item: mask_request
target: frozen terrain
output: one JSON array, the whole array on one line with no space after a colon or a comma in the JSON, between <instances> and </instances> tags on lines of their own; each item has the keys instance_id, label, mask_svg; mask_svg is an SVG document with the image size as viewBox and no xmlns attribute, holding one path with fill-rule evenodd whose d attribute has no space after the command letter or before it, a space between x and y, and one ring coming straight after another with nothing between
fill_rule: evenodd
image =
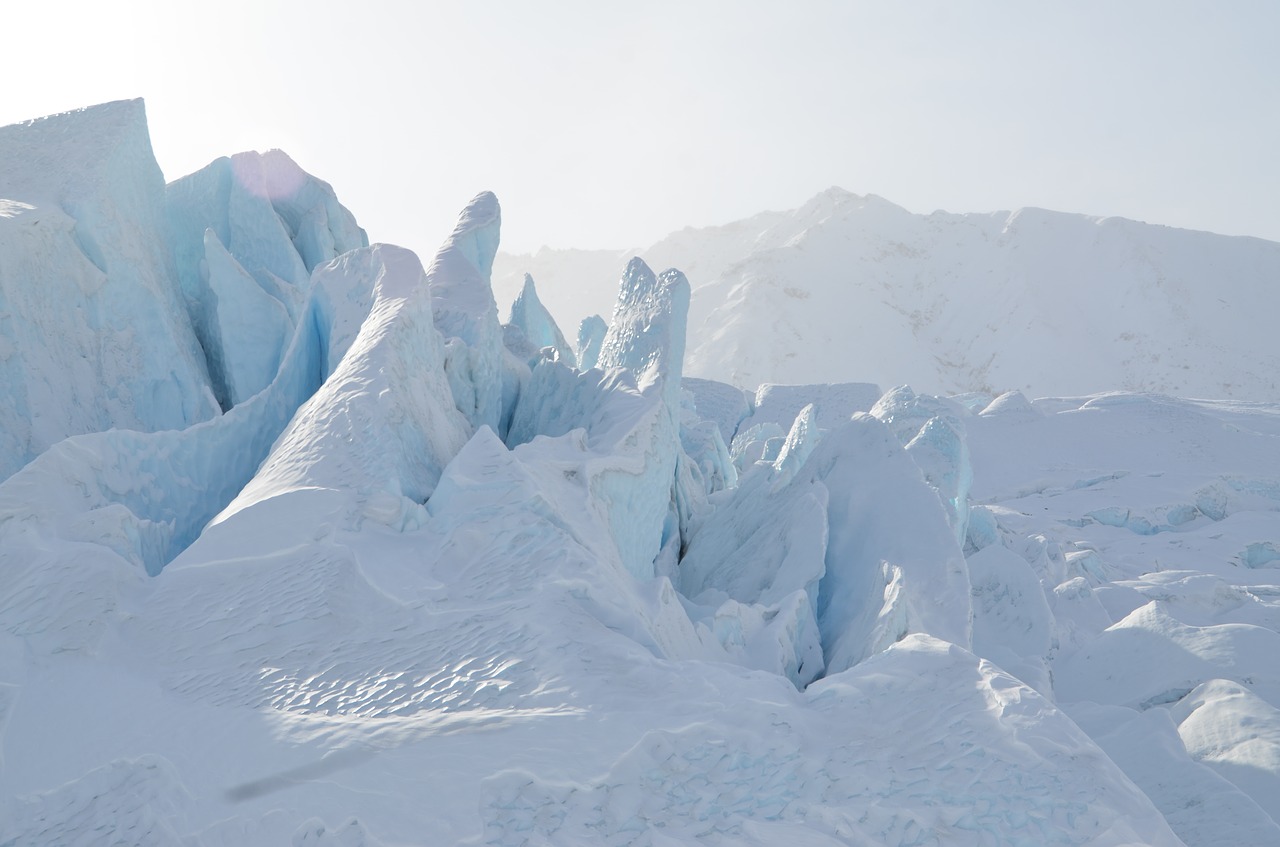
<instances>
[{"instance_id":1,"label":"frozen terrain","mask_svg":"<svg viewBox=\"0 0 1280 847\"><path fill-rule=\"evenodd\" d=\"M75 421L15 404L3 420L10 467L0 485L0 845L654 845L1276 845L1280 833L1280 404L1118 392L1030 399L1022 393L936 395L897 384L891 346L863 365L866 379L741 387L686 375L699 344L696 283L634 257L618 271L607 316L575 335L556 326L553 289L534 273L501 308L490 285L503 222L497 197L478 193L432 260L367 239L331 188L279 152L237 155L159 188L140 102L105 105L1 130L0 140L38 161L58 191L55 239L3 229L36 209L22 158L1 158L0 285L0 334L14 386L45 385L53 408L107 410ZM83 285L85 247L125 227L156 259L141 282L136 257L106 266L128 284ZM152 394L146 417L88 391L189 362L191 379ZM60 316L140 308L156 308L157 334L97 334ZM106 370L83 346L128 349L139 370ZM34 309L20 294L58 290L59 308ZM83 192L115 217L77 212ZM102 139L118 138L115 160L99 155ZM98 383L73 380L79 358Z\"/></svg>"},{"instance_id":2,"label":"frozen terrain","mask_svg":"<svg viewBox=\"0 0 1280 847\"><path fill-rule=\"evenodd\" d=\"M1081 394L1105 390L1150 391L1181 396L1271 401L1280 396L1280 354L1271 317L1280 311L1280 243L1175 229L1117 218L1097 218L1031 208L986 214L913 214L885 200L832 188L789 213L765 213L720 227L680 230L646 249L634 251L543 250L533 255L498 256L495 287L509 301L526 271L544 287L547 305L572 326L593 312L607 317L611 283L633 253L656 265L681 267L693 286L687 373L753 390L760 383L874 382L942 393L1022 391L1030 396Z\"/></svg>"}]
</instances>

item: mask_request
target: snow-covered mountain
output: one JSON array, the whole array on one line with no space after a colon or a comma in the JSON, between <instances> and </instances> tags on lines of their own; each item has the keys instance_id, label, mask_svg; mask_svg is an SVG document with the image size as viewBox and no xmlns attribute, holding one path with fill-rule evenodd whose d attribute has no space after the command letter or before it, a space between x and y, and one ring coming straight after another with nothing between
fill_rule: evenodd
<instances>
[{"instance_id":1,"label":"snow-covered mountain","mask_svg":"<svg viewBox=\"0 0 1280 847\"><path fill-rule=\"evenodd\" d=\"M59 221L53 242L15 228L0 241L0 325L14 386L51 386L82 403L101 402L68 376L89 343L156 365L152 345L178 338L197 354L190 393L211 405L168 429L189 395L157 392L151 418L130 430L109 416L77 433L30 405L15 419L32 459L0 482L0 844L262 845L857 844L1276 845L1280 828L1280 405L1122 393L1029 401L1023 394L938 396L862 383L765 385L752 392L685 374L692 290L686 274L629 260L616 284L610 317L569 343L533 283L523 283L504 326L490 282L503 221L496 196L478 194L432 261L367 239L331 189L280 153L235 155L155 193L142 104L106 104L0 132L38 159L47 185L74 186L59 196L27 190L28 159L0 159L0 208L19 209L5 227ZM151 295L167 309L158 340L55 318L141 305L132 260L111 258L102 274L135 284L83 286L85 250L123 228L152 250ZM11 306L21 293L53 287L66 298L48 313ZM115 217L74 214L82 191Z\"/></svg>"},{"instance_id":2,"label":"snow-covered mountain","mask_svg":"<svg viewBox=\"0 0 1280 847\"><path fill-rule=\"evenodd\" d=\"M987 214L913 214L876 196L860 196L832 188L792 212L763 214L725 226L683 230L638 253L653 265L682 267L693 285L689 374L752 388L761 383L875 381L946 393L1023 391L1038 396L1106 390L1154 391L1184 396L1264 400L1280 398L1280 350L1271 316L1280 313L1280 243L1035 209ZM630 252L543 250L532 256L498 256L496 288L506 294L515 275L527 272L537 281L552 312L575 322L593 310L607 316L606 290Z\"/></svg>"}]
</instances>

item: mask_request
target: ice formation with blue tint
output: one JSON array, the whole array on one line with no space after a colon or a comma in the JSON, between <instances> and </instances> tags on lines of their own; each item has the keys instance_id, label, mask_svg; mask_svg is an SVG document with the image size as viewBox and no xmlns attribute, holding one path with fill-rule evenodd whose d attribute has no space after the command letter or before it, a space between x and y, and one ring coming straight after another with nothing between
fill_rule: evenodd
<instances>
[{"instance_id":1,"label":"ice formation with blue tint","mask_svg":"<svg viewBox=\"0 0 1280 847\"><path fill-rule=\"evenodd\" d=\"M557 359L572 367L577 365L575 354L565 339L554 319L539 300L533 278L526 274L523 288L512 305L509 323L519 328L526 339L536 349L552 348L555 352Z\"/></svg>"},{"instance_id":2,"label":"ice formation with blue tint","mask_svg":"<svg viewBox=\"0 0 1280 847\"><path fill-rule=\"evenodd\" d=\"M174 261L166 245L164 182L152 152L141 100L115 102L0 129L0 342L0 480L66 437L116 427L149 431L183 428L217 414L203 357L174 278Z\"/></svg>"},{"instance_id":3,"label":"ice formation with blue tint","mask_svg":"<svg viewBox=\"0 0 1280 847\"><path fill-rule=\"evenodd\" d=\"M498 245L500 225L500 211L497 199L491 192L481 192L464 209L453 232L439 250L426 272L436 328L446 340L446 371L457 407L474 427L485 425L498 432L503 415L503 379L505 346L490 281L493 261Z\"/></svg>"},{"instance_id":4,"label":"ice formation with blue tint","mask_svg":"<svg viewBox=\"0 0 1280 847\"><path fill-rule=\"evenodd\" d=\"M582 320L579 327L576 350L576 354L579 366L584 370L596 367L601 347L608 329L608 325L599 315L592 315Z\"/></svg>"}]
</instances>

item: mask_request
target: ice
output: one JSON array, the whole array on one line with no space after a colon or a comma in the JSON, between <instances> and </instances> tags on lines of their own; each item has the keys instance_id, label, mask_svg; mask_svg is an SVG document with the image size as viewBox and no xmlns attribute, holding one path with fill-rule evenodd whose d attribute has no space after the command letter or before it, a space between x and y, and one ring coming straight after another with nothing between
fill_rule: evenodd
<instances>
[{"instance_id":1,"label":"ice","mask_svg":"<svg viewBox=\"0 0 1280 847\"><path fill-rule=\"evenodd\" d=\"M881 396L881 392L877 386L865 382L824 385L786 385L762 384L756 390L749 415L739 423L739 430L766 423L774 423L786 431L804 406L811 404L815 406L816 424L820 429L831 430L841 425L856 412L869 412Z\"/></svg>"},{"instance_id":2,"label":"ice","mask_svg":"<svg viewBox=\"0 0 1280 847\"><path fill-rule=\"evenodd\" d=\"M1055 620L1039 580L1025 560L997 543L967 557L973 600L973 649L975 653L992 661L1045 696L1054 696L1047 660L1054 645L1054 628Z\"/></svg>"},{"instance_id":3,"label":"ice","mask_svg":"<svg viewBox=\"0 0 1280 847\"><path fill-rule=\"evenodd\" d=\"M152 154L142 101L116 102L0 128L0 325L0 393L7 399L0 411L0 480L5 478L65 437L117 427L148 431L181 428L217 414L202 354L173 277L173 261L165 243L164 180Z\"/></svg>"},{"instance_id":4,"label":"ice","mask_svg":"<svg viewBox=\"0 0 1280 847\"><path fill-rule=\"evenodd\" d=\"M577 364L573 349L569 346L554 319L539 300L533 278L526 274L523 288L512 305L509 323L518 328L534 349L553 348L558 359L571 367Z\"/></svg>"},{"instance_id":5,"label":"ice","mask_svg":"<svg viewBox=\"0 0 1280 847\"><path fill-rule=\"evenodd\" d=\"M725 383L686 377L682 379L682 387L692 395L696 410L700 418L715 423L725 444L731 445L739 425L750 413L752 397L749 393Z\"/></svg>"},{"instance_id":6,"label":"ice","mask_svg":"<svg viewBox=\"0 0 1280 847\"><path fill-rule=\"evenodd\" d=\"M442 471L471 434L470 427L454 407L445 370L444 346L432 323L431 300L422 266L412 252L386 244L349 252L316 270L311 287L323 293L322 325L341 325L337 317L347 310L368 313L357 335L321 336L329 364L339 360L317 393L297 412L250 483L211 524L212 538L244 536L243 519L222 527L251 506L296 492L313 501L321 489L353 496L366 514L396 525L431 495ZM351 347L338 354L344 341Z\"/></svg>"},{"instance_id":7,"label":"ice","mask_svg":"<svg viewBox=\"0 0 1280 847\"><path fill-rule=\"evenodd\" d=\"M211 228L204 232L205 258L200 270L208 287L210 308L202 340L215 390L227 408L242 402L267 386L274 378L295 325L282 301L265 292L223 246Z\"/></svg>"},{"instance_id":8,"label":"ice","mask_svg":"<svg viewBox=\"0 0 1280 847\"><path fill-rule=\"evenodd\" d=\"M579 327L576 351L579 367L585 370L595 367L598 360L601 347L608 329L608 324L599 315L592 315L583 319Z\"/></svg>"},{"instance_id":9,"label":"ice","mask_svg":"<svg viewBox=\"0 0 1280 847\"><path fill-rule=\"evenodd\" d=\"M888 392L878 400L870 413L887 424L920 468L929 484L935 488L947 511L958 542L963 545L967 538L969 515L969 493L972 482L972 470L966 439L965 418L970 415L963 406L945 399L917 394L907 386L900 386Z\"/></svg>"},{"instance_id":10,"label":"ice","mask_svg":"<svg viewBox=\"0 0 1280 847\"><path fill-rule=\"evenodd\" d=\"M214 388L224 409L251 396L271 381L270 358L287 347L307 293L311 271L339 254L368 244L367 237L327 184L306 173L281 150L264 153L247 152L220 158L197 172L172 182L166 189L168 235L180 282L197 333L209 359ZM244 284L246 276L254 280L260 292Z\"/></svg>"},{"instance_id":11,"label":"ice","mask_svg":"<svg viewBox=\"0 0 1280 847\"><path fill-rule=\"evenodd\" d=\"M833 674L883 650L910 632L923 632L967 647L971 642L971 610L968 574L963 557L936 495L885 425L868 415L858 413L848 423L825 436L795 479L821 481L829 489L829 540L826 553L826 572L820 584L818 613L828 671Z\"/></svg>"},{"instance_id":12,"label":"ice","mask_svg":"<svg viewBox=\"0 0 1280 847\"><path fill-rule=\"evenodd\" d=\"M738 473L718 424L711 420L705 420L696 405L695 396L685 387L686 383L682 380L680 416L680 436L682 448L689 461L688 466L693 475L701 479L704 493L708 494L735 487L738 481Z\"/></svg>"},{"instance_id":13,"label":"ice","mask_svg":"<svg viewBox=\"0 0 1280 847\"><path fill-rule=\"evenodd\" d=\"M596 365L602 369L625 368L633 372L641 389L657 384L668 405L673 411L678 408L690 288L683 274L673 269L656 276L638 257L630 262L621 280L618 301Z\"/></svg>"},{"instance_id":14,"label":"ice","mask_svg":"<svg viewBox=\"0 0 1280 847\"><path fill-rule=\"evenodd\" d=\"M500 210L496 195L483 191L475 197L462 212L453 232L439 250L427 271L436 328L446 340L446 371L457 407L474 427L486 425L498 433L503 416L505 349L490 280L494 255L499 242Z\"/></svg>"}]
</instances>

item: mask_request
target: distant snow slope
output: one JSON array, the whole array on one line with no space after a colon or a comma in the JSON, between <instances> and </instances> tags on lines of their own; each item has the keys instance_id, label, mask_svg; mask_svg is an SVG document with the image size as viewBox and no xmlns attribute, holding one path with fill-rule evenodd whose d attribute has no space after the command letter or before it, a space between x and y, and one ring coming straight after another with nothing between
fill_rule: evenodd
<instances>
[{"instance_id":1,"label":"distant snow slope","mask_svg":"<svg viewBox=\"0 0 1280 847\"><path fill-rule=\"evenodd\" d=\"M1280 345L1275 342L1274 315L1280 314L1280 243L1034 209L986 214L913 214L876 196L858 196L833 187L792 212L762 214L727 226L681 230L640 253L651 265L681 267L693 285L687 373L752 389L760 383L871 381L943 393L1024 391L1038 396L1118 389L1212 398L1267 400L1280 397ZM517 274L529 271L539 283L542 298L554 314L572 322L604 307L603 285L615 276L629 252L545 250L531 256L499 256L496 270L500 299L511 302Z\"/></svg>"},{"instance_id":2,"label":"distant snow slope","mask_svg":"<svg viewBox=\"0 0 1280 847\"><path fill-rule=\"evenodd\" d=\"M1028 845L1272 847L1280 836L1280 405L1122 393L1029 400L1023 395L942 397L867 383L766 385L754 392L683 375L690 290L685 274L631 259L616 287L609 326L584 333L601 368L577 369L531 280L511 325L499 324L490 275L502 215L495 195L479 193L427 268L410 250L365 242L324 184L303 178L312 213L273 202L243 204L228 248L217 231L223 180L216 165L180 190L196 203L169 206L187 244L203 337L223 344L222 389L269 381L221 415L171 431L97 431L66 437L0 483L0 845L122 844L182 847L468 845ZM283 308L265 343L227 344L261 329L246 311L262 294ZM261 273L269 257L294 268L291 279ZM0 339L13 344L12 320L0 309ZM302 173L273 154L279 174Z\"/></svg>"}]
</instances>

